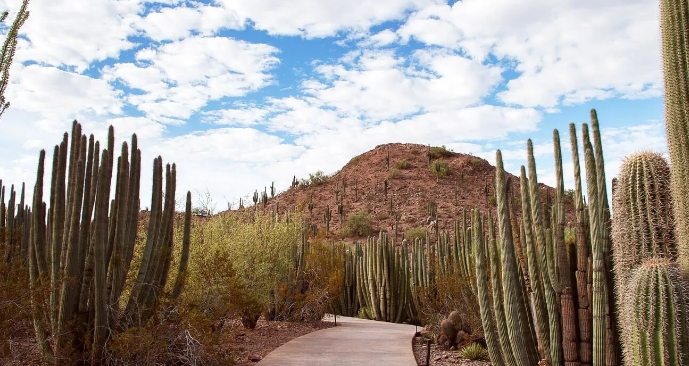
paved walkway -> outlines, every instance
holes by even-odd
[[[338,326],[313,332],[292,340],[271,352],[257,364],[261,366],[337,366],[341,365],[374,366],[417,366],[412,349],[412,340],[416,328],[412,325],[397,324],[337,316],[337,322]]]

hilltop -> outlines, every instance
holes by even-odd
[[[360,211],[368,213],[376,230],[387,230],[391,237],[395,235],[395,213],[399,213],[398,229],[399,237],[410,228],[429,227],[428,201],[435,201],[437,206],[437,224],[440,231],[452,231],[454,220],[461,219],[462,209],[490,209],[495,215],[494,180],[496,168],[486,160],[472,155],[452,152],[442,147],[431,148],[418,144],[389,143],[377,146],[369,151],[354,157],[338,172],[330,176],[312,174],[312,179],[302,179],[299,184],[271,198],[268,186],[268,201],[264,208],[272,212],[277,207],[282,215],[286,209],[300,208],[308,214],[308,202],[313,201],[311,224],[316,224],[320,230],[324,227],[324,214],[328,206],[331,211],[330,236],[346,239],[356,239],[352,237],[344,238],[341,234],[341,221],[337,210],[338,200],[342,201],[345,218]],[[428,164],[437,158],[447,163],[447,175],[438,179]],[[553,188],[540,184],[542,202],[555,193]],[[519,177],[507,173],[511,178],[517,203],[519,195]],[[521,217],[521,206],[512,211],[516,217]],[[571,203],[567,209],[569,221],[572,216]],[[259,209],[265,206],[260,202],[260,196],[263,192],[259,191]],[[386,168],[388,155],[390,169]],[[384,190],[387,180],[387,196]],[[254,209],[249,207],[240,211]],[[392,213],[389,207],[392,201]]]

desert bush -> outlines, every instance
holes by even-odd
[[[428,233],[428,229],[425,227],[421,226],[419,227],[414,227],[407,230],[404,235],[405,239],[406,239],[410,242],[414,242],[416,239],[420,239],[425,240],[426,237]]]
[[[395,168],[400,169],[407,169],[411,167],[411,166],[410,162],[406,159],[403,159],[398,161],[394,163]]]
[[[446,176],[450,173],[449,166],[447,162],[441,159],[437,159],[432,162],[430,169],[436,178],[442,178]]]
[[[195,293],[211,291],[205,287],[221,286],[215,292],[219,297],[227,280],[232,280],[227,285],[237,282],[236,287],[227,289],[232,289],[251,297],[251,299],[233,298],[233,302],[245,303],[247,311],[266,308],[271,300],[271,291],[279,287],[281,279],[287,278],[292,268],[293,250],[301,241],[301,220],[296,219],[288,223],[282,221],[276,222],[269,213],[253,212],[250,220],[244,220],[237,215],[225,214],[216,216],[205,222],[201,223],[192,237],[192,243],[189,267],[190,278],[185,291]],[[219,266],[216,271],[212,271],[211,265]],[[194,277],[193,272],[201,273]],[[197,277],[202,275],[210,278]],[[214,280],[214,284],[207,282]],[[202,288],[195,289],[196,285]],[[234,274],[240,273],[241,277]]]
[[[400,171],[396,168],[393,168],[389,170],[387,175],[388,179],[395,179],[400,177],[401,175]]]
[[[8,245],[0,242],[0,288],[0,363],[7,358],[14,358],[18,356],[13,349],[12,345],[25,329],[21,324],[28,324],[32,318],[31,305],[32,295],[35,300],[49,296],[50,289],[47,284],[41,287],[37,286],[29,286],[27,270],[17,255],[11,256],[8,262],[5,255],[10,249]],[[5,227],[0,227],[0,240],[5,238],[6,232]]]
[[[575,190],[573,189],[566,189],[564,193],[564,199],[565,203],[573,203],[574,201],[575,194]]]
[[[300,182],[300,186],[305,187],[318,185],[327,182],[331,177],[332,176],[326,174],[322,171],[318,170],[320,171],[318,171],[314,173],[310,173],[308,178],[303,178]]]
[[[436,279],[435,286],[425,287],[418,286],[414,289],[420,298],[421,307],[417,315],[420,321],[434,338],[438,339],[441,333],[440,325],[443,319],[454,310],[458,311],[460,315],[455,326],[466,333],[471,340],[483,340],[483,333],[478,302],[471,289],[469,280],[451,271],[436,271]]]
[[[467,359],[472,360],[482,360],[489,361],[489,356],[488,351],[478,343],[473,343],[462,348],[459,352],[460,356]]]
[[[343,227],[343,234],[346,236],[356,235],[359,236],[368,236],[374,234],[374,229],[372,225],[372,220],[370,216],[366,211],[360,211],[356,213],[348,216],[346,221]]]
[[[113,336],[109,344],[106,365],[216,365],[233,364],[238,361],[236,352],[232,348],[227,347],[228,339],[226,334],[212,331],[213,325],[208,317],[195,310],[184,307],[175,307],[161,322],[147,325],[146,327],[134,327]]]
[[[304,259],[304,268],[297,268],[296,279],[299,284],[296,288],[302,290],[294,295],[294,303],[285,305],[294,310],[282,316],[289,320],[296,321],[317,322],[321,320],[327,311],[329,311],[341,292],[344,279],[343,245],[329,245],[324,241],[318,241],[309,245]]]
[[[470,161],[471,165],[477,168],[483,165],[483,161],[481,158],[477,157],[472,157]]]
[[[427,154],[430,158],[431,159],[438,159],[442,157],[449,157],[453,155],[453,151],[446,148],[445,145],[443,145],[439,147],[432,147],[428,150]]]

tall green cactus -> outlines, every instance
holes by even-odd
[[[660,20],[665,98],[665,112],[666,130],[670,159],[673,168],[671,172],[671,190],[674,198],[673,205],[676,222],[676,232],[679,267],[685,277],[689,279],[689,200],[685,199],[689,196],[689,67],[687,61],[689,54],[689,1],[660,0]]]
[[[132,136],[131,155],[125,142],[122,147],[122,154],[118,159],[114,199],[110,201],[110,189],[113,167],[114,131],[110,126],[107,149],[99,153],[99,143],[81,134],[81,126],[74,120],[71,143],[68,150],[68,135],[64,134],[62,143],[55,147],[51,184],[50,211],[46,210],[42,197],[45,151],[40,152],[36,184],[34,189],[32,222],[28,252],[30,281],[32,285],[49,281],[55,285],[49,299],[46,319],[39,303],[33,303],[34,325],[39,346],[47,361],[56,362],[57,356],[85,360],[98,364],[102,361],[104,347],[111,333],[119,329],[126,329],[137,321],[146,321],[152,314],[152,305],[156,302],[167,279],[171,259],[175,181],[175,167],[168,167],[165,209],[160,207],[162,194],[162,161],[159,157],[155,162],[152,216],[140,273],[145,272],[145,278],[140,276],[130,294],[129,304],[136,304],[135,309],[128,306],[121,318],[119,308],[125,280],[133,255],[139,212],[140,152],[137,147],[136,135]],[[173,290],[173,299],[181,291],[188,258],[188,237],[189,225],[185,225],[185,238],[177,281]],[[51,327],[55,341],[55,349],[46,340]],[[191,218],[190,197],[188,193],[186,217]]]
[[[551,277],[548,273],[547,238],[547,228],[542,212],[540,197],[536,172],[536,168],[532,141],[528,140],[527,145],[528,159],[529,197],[522,197],[522,200],[529,199],[531,208],[531,217],[534,227],[535,246],[539,264],[546,268],[541,268],[541,274],[543,282],[545,301],[548,313],[549,325],[550,360],[552,364],[560,365],[562,358],[562,348],[560,347],[562,340],[560,321],[560,305],[557,292]]]
[[[498,217],[501,245],[500,249],[502,269],[502,290],[504,294],[504,307],[509,339],[515,357],[516,365],[533,365],[538,363],[538,355],[535,342],[533,342],[531,329],[529,325],[527,311],[528,305],[520,301],[518,273],[518,264],[515,254],[509,209],[507,205],[507,186],[505,182],[505,173],[501,153],[499,149],[496,153],[496,192]]]
[[[480,214],[478,210],[474,210],[473,217],[473,240],[476,263],[475,268],[477,288],[477,295],[486,342],[492,364],[496,366],[505,366],[504,355],[495,322],[493,309],[490,303],[490,297],[486,273],[487,273],[486,262],[486,248]]]

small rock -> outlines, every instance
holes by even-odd
[[[254,362],[259,362],[262,358],[262,356],[255,354],[250,354],[248,357],[249,361]]]

